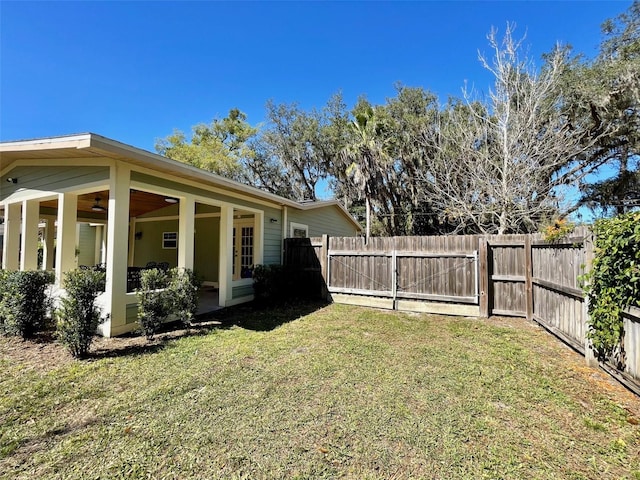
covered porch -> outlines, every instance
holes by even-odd
[[[125,156],[114,159],[101,152],[85,152],[82,158],[72,158],[78,153],[69,148],[42,151],[47,158],[46,167],[33,166],[34,161],[13,163],[10,168],[2,168],[2,205],[4,209],[4,238],[2,252],[2,268],[14,270],[49,270],[55,272],[54,291],[60,292],[65,272],[78,268],[103,268],[106,273],[106,289],[98,300],[107,319],[99,328],[99,333],[110,337],[136,329],[137,317],[136,272],[154,264],[163,268],[181,267],[194,270],[204,281],[201,312],[250,300],[253,296],[251,266],[263,262],[264,210],[260,206],[234,200],[233,196],[208,191],[191,181],[175,178],[168,180],[157,172],[135,167],[136,162]]]

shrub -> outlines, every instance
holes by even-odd
[[[275,302],[282,301],[286,292],[284,270],[281,265],[256,265],[253,270],[253,278],[254,282],[253,286],[256,300],[264,302]]]
[[[171,303],[171,313],[174,313],[182,321],[185,326],[190,326],[193,319],[198,308],[198,291],[202,282],[197,278],[191,269],[175,268],[170,271],[170,283],[167,293]]]
[[[543,229],[542,234],[544,240],[550,242],[555,242],[570,235],[575,229],[575,224],[568,222],[566,218],[558,218],[548,225]]]
[[[593,230],[596,236],[594,258],[591,270],[585,277],[587,281],[586,289],[590,321],[588,334],[597,357],[601,360],[607,359],[619,349],[623,333],[622,311],[629,306],[640,306],[640,212],[634,212],[620,216],[596,221]]]
[[[155,268],[142,271],[141,277],[141,287],[136,292],[139,298],[138,312],[137,316],[141,327],[148,340],[152,339],[154,335],[159,329],[162,323],[171,312],[172,306],[172,295],[165,290],[168,286],[169,280],[167,274],[163,271]]]
[[[4,300],[8,295],[8,285],[7,280],[10,272],[7,270],[0,270],[0,334],[5,333],[5,315],[3,306]]]
[[[43,329],[51,304],[51,300],[47,293],[47,286],[53,282],[54,278],[52,272],[38,271],[5,271],[0,278],[1,282],[0,291],[0,316],[4,333],[11,335],[18,335],[25,339],[30,338]]]
[[[104,272],[93,270],[74,270],[66,273],[63,283],[67,295],[62,298],[60,307],[56,312],[58,320],[57,325],[57,334],[61,342],[75,358],[82,358],[87,355],[96,330],[101,320],[100,310],[95,304],[96,297],[104,290],[106,276]]]

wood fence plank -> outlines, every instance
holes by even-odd
[[[489,303],[490,294],[489,289],[489,268],[488,270],[489,254],[488,243],[486,238],[480,238],[478,242],[479,281],[479,297],[480,317],[489,318],[489,312],[490,308]]]
[[[525,311],[527,320],[532,320],[533,316],[533,297],[532,274],[532,257],[531,238],[527,236],[525,240],[524,265],[525,272]]]

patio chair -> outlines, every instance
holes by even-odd
[[[150,269],[157,268],[158,265],[157,264],[155,261],[150,261],[145,265],[145,269]]]
[[[164,272],[165,272],[169,270],[169,262],[159,262],[156,267]]]
[[[132,292],[139,288],[141,284],[141,272],[139,268],[132,268],[127,270],[127,292]]]

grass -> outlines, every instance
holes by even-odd
[[[41,365],[0,356],[0,478],[398,478],[564,478],[571,479],[640,478],[640,401],[596,370],[586,368],[582,359],[545,332],[521,319],[482,320],[397,313],[334,305],[307,314],[301,307],[260,312],[240,308],[223,319],[225,327],[165,342],[121,356],[102,355],[89,362],[66,361],[56,365]],[[8,341],[0,339],[0,353]]]

